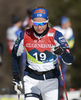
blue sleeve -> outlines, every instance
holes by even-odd
[[[65,52],[62,56],[61,54],[63,61],[67,64],[71,64],[73,61],[73,56],[71,51],[69,47],[67,42],[66,41],[66,40],[62,34],[61,32],[56,31],[55,33],[54,40],[56,41],[55,43],[56,45],[59,44],[64,50]]]
[[[19,28],[15,33],[17,37],[18,37],[18,36],[21,32],[21,30]]]
[[[13,48],[11,55],[11,63],[12,67],[13,77],[18,76],[19,76],[20,72],[19,74],[20,69],[19,66],[20,60],[20,56],[17,56],[17,51],[21,41],[24,37],[24,32],[21,32],[18,37]]]
[[[20,68],[19,70],[19,65],[20,57],[18,57],[16,56],[14,48],[13,48],[11,56],[11,63],[12,67],[13,77],[21,75],[20,74],[19,72]]]

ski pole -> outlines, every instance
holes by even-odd
[[[20,94],[18,94],[18,100],[20,100]]]
[[[22,92],[22,89],[20,87],[20,82],[18,85],[18,89]],[[20,100],[20,94],[22,93],[18,93],[18,100]]]
[[[59,66],[60,72],[63,83],[65,92],[66,98],[68,100],[67,92],[66,89],[64,80],[62,70],[59,58],[58,57],[57,55]]]

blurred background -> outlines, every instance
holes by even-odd
[[[12,77],[11,60],[11,55],[8,51],[7,38],[7,32],[6,34],[7,29],[11,24],[11,15],[14,14],[15,14],[21,17],[22,21],[24,21],[24,20],[27,15],[26,10],[31,7],[33,8],[39,5],[43,5],[44,6],[48,9],[49,13],[49,20],[53,27],[59,24],[60,18],[60,17],[64,15],[69,17],[71,21],[72,26],[71,26],[74,32],[75,41],[74,46],[72,49],[72,52],[74,56],[74,61],[72,65],[67,67],[69,68],[67,70],[66,88],[69,90],[70,88],[79,89],[81,88],[81,56],[81,24],[81,0],[58,0],[60,1],[56,0],[24,0],[0,0],[0,43],[4,44],[3,45],[3,52],[1,56],[2,58],[2,64],[0,66],[0,94],[4,94],[7,93],[12,94]]]

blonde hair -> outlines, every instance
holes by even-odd
[[[48,27],[51,27],[52,29],[53,25],[49,22],[48,23]]]

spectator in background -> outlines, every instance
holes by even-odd
[[[2,64],[2,55],[4,51],[4,48],[3,43],[0,42],[0,67]]]
[[[60,21],[60,25],[52,27],[55,29],[61,32],[64,36],[67,41],[70,48],[71,50],[73,48],[74,44],[74,38],[73,29],[71,27],[71,23],[70,18],[69,18],[66,16],[62,16]],[[66,82],[66,76],[67,66],[64,62],[63,64],[62,58],[60,55],[59,57],[62,69],[64,79]],[[62,78],[60,82],[61,90],[61,95],[63,99],[62,93],[63,89],[63,85]],[[62,98],[61,100],[63,100]]]
[[[22,25],[22,21],[20,17],[16,15],[12,15],[11,18],[12,25],[7,29],[7,35],[8,47],[8,51],[11,53],[12,50],[16,40],[18,36],[22,30],[21,29]],[[22,66],[25,66],[25,61],[26,63],[25,58],[26,60],[26,55],[25,51],[24,51],[20,59],[21,59],[20,62],[21,78],[22,79],[24,72],[23,74],[24,67]]]
[[[26,11],[27,15],[23,23],[23,29],[27,29],[32,27],[32,23],[33,24],[31,20],[32,16],[32,8],[30,6]]]
[[[12,15],[11,18],[12,25],[7,29],[7,34],[8,48],[9,52],[11,53],[12,48],[13,50],[13,44],[14,46],[15,40],[16,40],[18,36],[21,31],[22,22],[20,17],[16,15]]]

